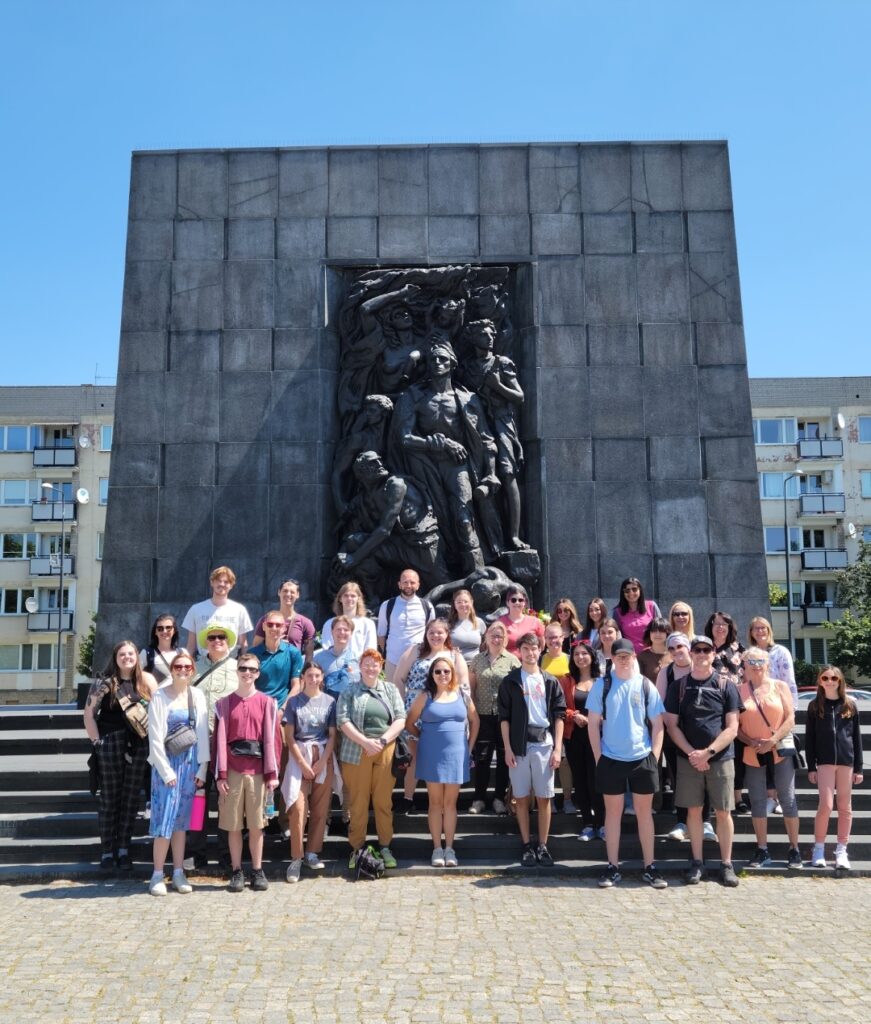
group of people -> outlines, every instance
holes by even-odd
[[[223,565],[211,574],[212,597],[191,607],[179,626],[171,615],[159,615],[142,652],[129,639],[116,644],[106,674],[92,686],[83,715],[100,771],[101,867],[131,869],[130,844],[147,767],[151,765],[150,832],[153,842],[152,894],[166,895],[166,857],[172,860],[171,886],[179,893],[192,891],[184,870],[207,865],[208,792],[218,791],[218,857],[233,893],[244,890],[243,837],[246,829],[253,891],[269,888],[262,864],[265,822],[277,816],[291,847],[287,882],[325,867],[321,855],[332,799],[337,797],[347,829],[352,870],[367,849],[388,869],[397,866],[392,849],[394,810],[411,811],[418,781],[426,783],[433,867],[455,867],[458,796],[475,771],[471,813],[516,813],[523,866],[553,865],[548,842],[559,776],[563,811],[580,816],[580,841],[605,840],[606,864],[598,883],[605,889],[621,881],[619,854],[623,813],[630,807],[636,817],[645,881],[658,890],[668,884],[655,865],[653,807],[670,786],[679,820],[670,836],[689,839],[691,855],[684,882],[696,885],[704,875],[703,839],[717,837],[723,885],[739,884],[732,861],[733,811],[750,812],[758,846],[750,867],[771,864],[766,823],[778,801],[785,821],[788,867],[802,868],[795,789],[797,692],[791,658],[762,617],[751,620],[745,649],[731,615],[717,610],[697,633],[691,606],[677,601],[665,617],[635,577],[622,581],[618,605],[609,611],[601,597],[589,601],[583,621],[571,599],[559,598],[545,627],[518,583],[505,587],[505,610],[487,623],[477,616],[471,591],[455,589],[445,618],[419,593],[420,579],[412,568],[400,573],[397,592],[370,618],[360,586],[343,583],[318,637],[313,623],[295,610],[300,583],[286,579],[278,589],[279,605],[253,624],[245,608],[229,599],[236,575]],[[835,801],[839,818],[834,866],[847,870],[852,786],[863,782],[858,709],[838,668],[825,666],[807,713],[804,745],[810,782],[820,788],[811,865],[826,866],[825,839]],[[370,805],[378,844],[366,847]],[[394,786],[404,776],[402,794],[394,803]],[[530,829],[533,799],[536,812],[536,838]]]

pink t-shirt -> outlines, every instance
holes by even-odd
[[[519,657],[519,640],[525,633],[535,632],[543,646],[544,632],[544,627],[542,623],[536,616],[525,615],[515,622],[511,620],[507,613],[499,617],[499,621],[505,625],[508,634],[507,647],[508,652]]]
[[[632,641],[635,648],[636,653],[640,653],[645,647],[643,639],[647,627],[653,619],[659,616],[659,609],[655,602],[647,600],[645,604],[645,611],[631,610],[625,613],[621,613],[618,605],[613,609],[612,616],[618,624],[623,637]]]

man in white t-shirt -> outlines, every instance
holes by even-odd
[[[182,628],[187,631],[186,647],[193,656],[197,654],[197,635],[209,624],[220,624],[227,627],[238,637],[238,653],[244,652],[248,643],[248,634],[252,629],[252,623],[247,610],[242,604],[229,599],[229,593],[237,581],[235,574],[228,566],[219,566],[210,574],[210,584],[212,591],[212,598],[192,605],[183,619]]]
[[[381,603],[378,616],[377,633],[379,646],[385,655],[385,679],[392,682],[397,663],[407,648],[423,639],[426,625],[434,616],[434,610],[430,602],[416,596],[421,583],[418,573],[412,569],[404,569],[398,581],[399,595]]]

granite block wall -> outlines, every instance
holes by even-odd
[[[559,596],[616,598],[621,577],[637,574],[665,610],[677,597],[692,601],[698,620],[718,606],[742,620],[768,610],[727,148],[725,142],[629,144],[464,145],[135,153],[132,163],[115,426],[98,636],[101,653],[125,633],[144,643],[148,623],[159,610],[182,613],[190,602],[207,596],[209,568],[228,562],[240,577],[234,596],[257,612],[271,605],[279,580],[288,573],[302,580],[302,609],[320,622],[328,612],[323,577],[335,543],[328,480],[336,428],[335,389],[339,353],[335,318],[351,273],[372,266],[481,262],[511,266],[516,359],[527,396],[522,422],[526,451],[524,531],[541,555],[543,572],[534,600],[547,607]]]

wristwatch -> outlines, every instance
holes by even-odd
[[[707,750],[709,757],[713,757],[714,756],[718,753],[713,747],[708,747]]]

